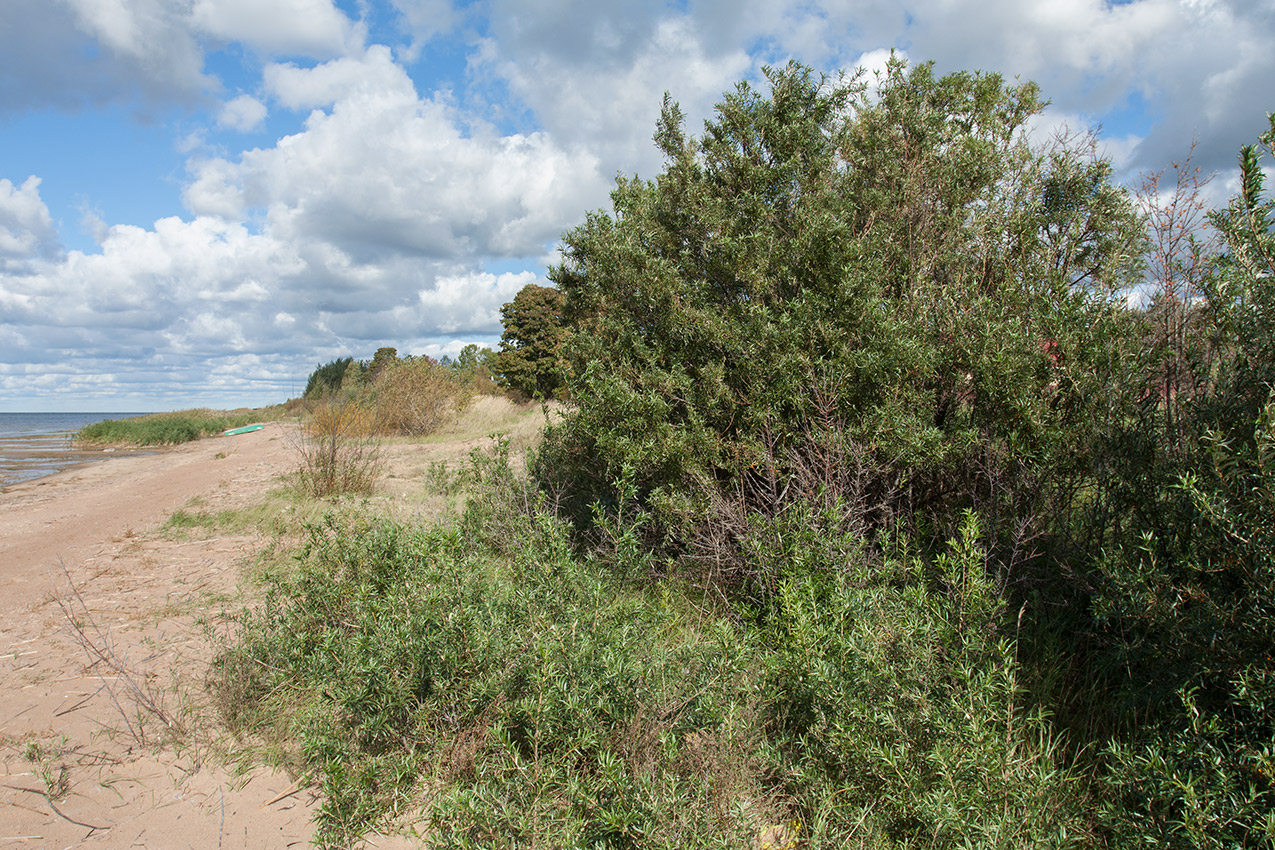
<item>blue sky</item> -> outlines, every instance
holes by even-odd
[[[1096,130],[1123,180],[1166,166],[1198,140],[1194,163],[1218,175],[1211,189],[1222,199],[1233,186],[1235,152],[1265,128],[1275,61],[1275,0],[1051,0],[688,0],[666,3],[620,0],[4,0],[0,5],[0,410],[139,410],[269,404],[293,395],[314,365],[340,355],[367,357],[380,345],[436,356],[500,338],[499,307],[527,282],[542,282],[562,232],[604,206],[616,172],[655,175],[661,166],[651,138],[664,90],[681,103],[694,129],[737,79],[759,80],[761,66],[795,58],[821,70],[881,67],[892,48],[911,61],[935,60],[939,71],[981,69],[1038,81],[1052,104],[1037,124],[1042,135],[1057,126]]]

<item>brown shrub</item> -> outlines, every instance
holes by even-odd
[[[354,402],[339,402],[325,401],[316,406],[309,421],[298,434],[295,445],[302,462],[298,474],[298,485],[303,492],[319,497],[348,493],[370,493],[374,487],[381,470],[380,447],[373,434],[373,415],[366,407]]]
[[[468,396],[468,391],[454,380],[447,370],[426,357],[389,362],[377,375],[372,387],[377,433],[410,436],[424,436],[432,433],[448,421],[463,405]]]

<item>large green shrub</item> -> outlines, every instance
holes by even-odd
[[[861,78],[826,80],[797,65],[768,72],[768,94],[742,84],[721,103],[699,139],[685,134],[679,109],[667,100],[656,136],[667,166],[654,181],[619,179],[611,213],[596,212],[564,238],[564,262],[549,274],[566,296],[574,410],[551,430],[538,472],[583,521],[592,502],[615,505],[614,481],[629,467],[655,531],[694,549],[723,499],[772,514],[783,497],[831,485],[819,457],[829,444],[858,457],[872,478],[861,494],[909,514],[923,510],[951,534],[968,506],[980,509],[994,541],[1027,534],[1046,498],[1066,498],[1084,464],[1085,435],[1092,430],[1099,381],[1115,360],[1110,345],[1122,316],[1112,299],[1136,266],[1140,234],[1125,193],[1108,183],[1109,167],[1084,143],[1029,144],[1024,123],[1042,107],[1034,85],[1006,86],[998,76],[962,73],[936,78],[930,66],[893,62],[872,91]]]
[[[1003,602],[987,572],[977,517],[966,516],[958,536],[935,559],[924,558],[896,539],[876,564],[853,539],[841,541],[849,555],[826,563],[826,524],[808,511],[791,511],[772,531],[768,557],[781,561],[776,617],[767,632],[777,660],[772,681],[776,734],[799,767],[794,774],[810,819],[812,836],[830,846],[958,848],[1089,847],[1095,838],[1084,812],[1084,788],[1043,711],[1029,703],[1021,683],[1015,644],[1000,620]]]
[[[224,715],[238,733],[281,742],[294,770],[314,776],[324,791],[317,838],[325,846],[347,846],[398,811],[424,815],[422,847],[748,847],[770,825],[790,820],[790,802],[773,786],[774,754],[755,723],[763,695],[756,657],[738,626],[701,613],[677,597],[626,588],[606,565],[572,557],[562,523],[543,510],[525,518],[513,559],[494,559],[453,531],[415,528],[358,516],[330,516],[312,530],[295,575],[277,582],[260,608],[245,617],[237,641],[218,661],[213,681]]]

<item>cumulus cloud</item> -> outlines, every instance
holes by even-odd
[[[688,115],[688,127],[694,132],[724,91],[741,78],[755,74],[756,64],[742,45],[715,43],[705,37],[703,22],[656,4],[627,0],[620,9],[588,0],[561,2],[500,0],[492,5],[491,36],[474,56],[475,66],[508,86],[554,137],[600,152],[607,173],[640,171],[649,174],[659,168],[659,156],[651,143],[663,93],[668,91]]]
[[[229,42],[240,42],[269,55],[300,55],[315,58],[327,58],[339,55],[362,44],[363,33],[329,0],[195,0],[190,12],[190,21],[199,31]],[[103,0],[82,0],[82,2],[103,2]]]
[[[52,259],[61,252],[61,244],[53,221],[39,193],[40,179],[31,175],[18,187],[7,179],[0,179],[0,272],[22,270],[28,261],[38,258]]]
[[[233,218],[255,208],[265,212],[269,233],[282,240],[320,240],[347,263],[369,263],[400,255],[453,261],[471,257],[537,257],[559,236],[564,224],[578,218],[591,200],[605,196],[605,184],[590,153],[560,149],[546,132],[500,136],[492,128],[466,121],[456,108],[438,97],[423,101],[385,47],[373,47],[358,59],[343,58],[308,69],[275,65],[264,74],[270,94],[292,108],[315,108],[306,119],[303,131],[280,140],[275,147],[245,152],[237,162],[214,158],[198,163],[184,199],[193,213]]]
[[[4,70],[0,75],[0,110],[15,111],[30,108],[78,108],[82,106],[132,101],[138,97],[153,103],[192,102],[218,86],[217,80],[203,72],[202,50],[180,14],[180,7],[157,0],[6,0],[0,6],[0,55]]]
[[[400,26],[412,40],[403,57],[408,61],[415,61],[426,44],[438,36],[452,32],[462,19],[460,12],[454,8],[450,0],[391,0],[393,6],[400,18]]]
[[[294,110],[325,108],[344,100],[399,102],[415,101],[418,95],[409,77],[393,60],[388,49],[382,46],[374,46],[363,56],[335,60],[312,67],[299,67],[293,64],[271,64],[264,69],[263,77],[267,91],[284,107]]]
[[[513,300],[518,291],[530,284],[545,285],[536,275],[528,270],[517,273],[504,273],[499,275],[483,272],[444,276],[438,279],[433,289],[420,291],[419,302],[425,312],[436,317],[434,324],[439,332],[449,334],[464,331],[472,332],[479,331],[497,332],[501,326],[499,310],[502,305]]]
[[[223,104],[217,119],[218,126],[242,132],[250,132],[258,129],[262,126],[267,115],[267,110],[264,104],[250,95],[241,95]]]
[[[5,0],[0,6],[0,52],[5,70],[0,76],[0,111],[56,106],[68,109],[112,103],[134,103],[145,109],[158,105],[200,103],[223,87],[222,81],[204,69],[207,50],[234,43],[267,58],[292,56],[325,59],[361,50],[365,36],[363,25],[350,20],[331,0],[35,0]]]

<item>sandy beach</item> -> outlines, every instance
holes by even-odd
[[[0,847],[279,848],[309,844],[314,796],[285,775],[258,767],[237,775],[219,757],[215,730],[198,728],[206,665],[230,614],[238,605],[242,563],[265,542],[253,536],[184,540],[157,532],[167,518],[195,498],[203,511],[251,504],[296,464],[282,425],[272,424],[257,433],[201,441],[147,455],[86,464],[0,491],[0,812]]]

